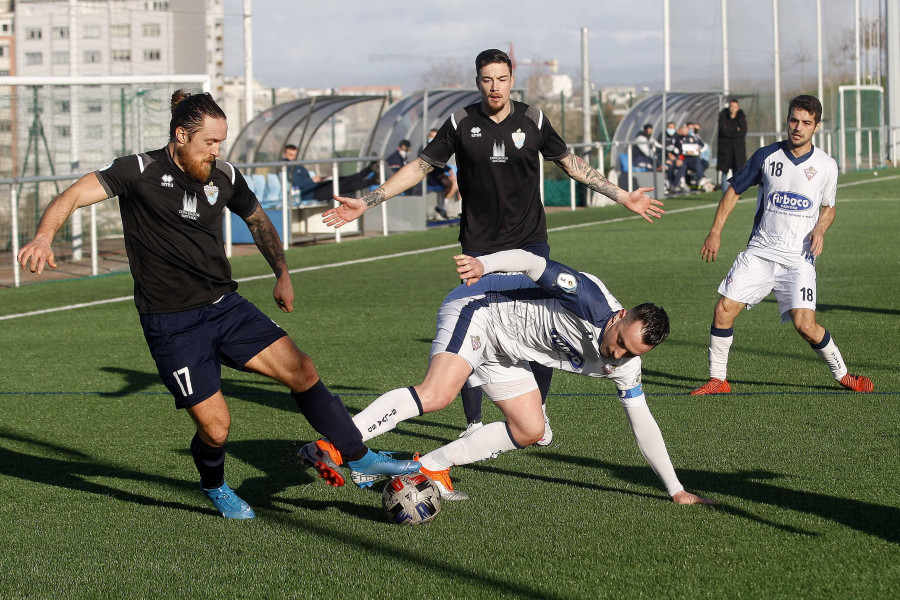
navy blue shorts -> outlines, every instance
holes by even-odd
[[[286,335],[285,331],[255,306],[235,292],[231,292],[213,304],[181,312],[160,314],[144,314],[139,317],[145,337],[161,378],[175,399],[176,408],[189,408],[214,395],[220,389],[221,364],[241,371],[247,362],[277,340]]]

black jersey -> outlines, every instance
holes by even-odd
[[[129,264],[135,283],[134,299],[139,313],[146,314],[178,312],[210,304],[226,293],[236,290],[238,284],[231,279],[230,264],[225,254],[222,228],[224,207],[245,218],[256,210],[257,201],[241,174],[229,163],[217,160],[205,184],[193,181],[175,163],[167,148],[151,152],[122,157],[94,173],[109,196],[118,196]]]
[[[454,153],[458,169],[458,183],[462,200],[462,209],[459,240],[464,248],[489,253],[547,241],[546,219],[540,196],[541,154],[546,160],[557,161],[569,153],[566,145],[540,110],[523,103],[512,101],[510,114],[500,123],[496,123],[483,113],[480,103],[471,105],[454,113],[442,126],[435,137],[423,151],[420,157],[437,168],[443,168]]]

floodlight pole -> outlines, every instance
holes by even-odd
[[[730,84],[729,79],[729,56],[728,33],[727,10],[727,0],[721,0],[722,39],[723,81],[723,90],[726,97],[729,93],[729,88]]]
[[[781,102],[780,60],[779,21],[779,17],[778,0],[772,0],[773,12],[773,36],[774,58],[774,75],[775,79],[774,84],[775,90],[775,131],[777,135],[780,134],[782,127]]]
[[[243,19],[244,41],[244,64],[245,94],[245,127],[253,119],[254,111],[253,76],[252,51],[252,29],[251,8],[252,0],[244,0],[243,4],[244,10]]]
[[[589,57],[589,36],[587,28],[581,28],[581,34],[582,42],[581,46],[582,54],[582,105],[583,109],[582,114],[583,118],[582,121],[583,127],[582,142],[589,145],[592,141],[590,107],[591,109],[590,92]],[[590,152],[590,148],[586,147],[585,154],[586,158]],[[600,109],[598,104],[598,110]]]
[[[69,133],[70,137],[70,173],[77,173],[79,169],[79,152],[78,139],[79,135],[78,118],[79,114],[78,107],[78,87],[73,85],[70,89],[69,113],[70,117]],[[68,20],[69,32],[69,75],[74,77],[78,75],[77,37],[77,0],[69,0],[69,16]],[[79,261],[83,258],[82,251],[82,219],[81,212],[77,210],[73,214],[71,220],[72,255],[73,261]]]

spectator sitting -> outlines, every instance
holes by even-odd
[[[694,137],[698,140],[701,145],[700,154],[701,164],[704,174],[710,165],[710,145],[703,140],[701,134],[701,125],[698,123],[688,123],[689,130],[693,132]]]
[[[665,142],[665,154],[666,175],[668,186],[667,194],[671,195],[677,192],[685,192],[689,190],[684,180],[686,168],[683,158],[683,151],[682,147],[681,136],[677,133],[674,122],[667,123]]]
[[[703,177],[704,170],[700,156],[703,143],[699,138],[694,135],[690,128],[690,124],[684,124],[678,130],[678,134],[681,138],[682,148],[686,170],[685,174],[686,180],[690,180],[692,184],[699,187],[700,181]]]
[[[661,162],[659,159],[661,154],[662,146],[653,136],[653,126],[649,123],[643,125],[642,129],[635,139],[637,143],[632,146],[632,166],[635,168],[645,168],[650,170],[654,170],[658,168]]]
[[[389,177],[395,173],[406,164],[409,156],[409,152],[411,145],[410,141],[406,139],[401,139],[397,149],[387,157],[386,162],[387,167],[390,169]]]
[[[313,200],[312,192],[316,189],[317,184],[325,180],[317,175],[312,174],[302,165],[294,165],[288,168],[288,178],[291,183],[292,193],[299,193],[302,200]],[[291,162],[297,160],[298,152],[297,146],[290,144],[285,146],[283,151],[281,160]]]

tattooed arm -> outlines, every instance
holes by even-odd
[[[283,249],[282,241],[272,223],[261,206],[257,204],[256,210],[245,221],[257,247],[272,269],[276,277],[276,282],[273,295],[277,305],[284,313],[292,312],[293,308],[294,293]]]
[[[334,196],[339,205],[323,213],[323,222],[329,226],[339,227],[360,217],[365,211],[382,203],[394,197],[419,184],[434,167],[423,159],[417,158],[400,169],[382,185],[361,198],[353,198]]]
[[[571,152],[555,162],[567,175],[576,181],[624,206],[649,222],[654,218],[660,218],[664,212],[660,207],[664,204],[660,201],[650,198],[644,194],[654,188],[639,188],[629,193],[610,182],[601,174],[580,157]]]

